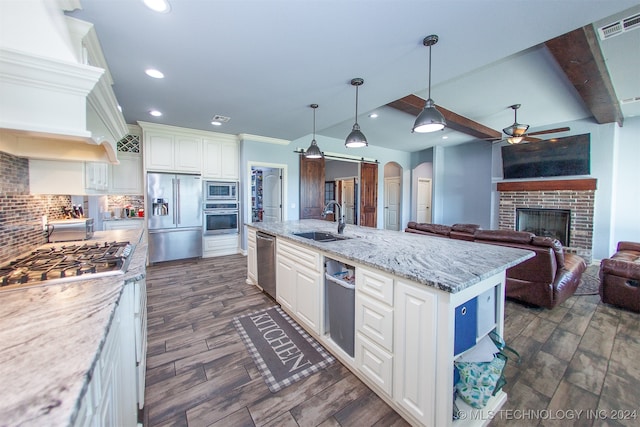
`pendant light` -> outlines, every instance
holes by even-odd
[[[305,158],[315,159],[324,157],[323,153],[320,150],[317,144],[315,137],[315,112],[318,107],[318,104],[311,104],[310,106],[313,110],[313,138],[311,144],[304,154]]]
[[[355,121],[351,132],[348,136],[345,141],[345,147],[350,148],[354,148],[367,147],[368,143],[357,122],[358,112],[358,87],[362,85],[365,81],[361,78],[353,78],[351,81],[351,85],[356,87],[356,98]]]
[[[447,125],[444,117],[437,109],[434,102],[431,98],[431,46],[435,45],[438,41],[438,35],[429,35],[423,39],[423,45],[429,47],[429,64],[428,87],[428,98],[422,111],[416,119],[413,127],[412,132],[424,133],[437,131],[442,129]]]

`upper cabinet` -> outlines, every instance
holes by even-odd
[[[203,141],[204,154],[203,159],[203,169],[202,173],[203,177],[227,180],[237,180],[239,176],[238,167],[238,144],[235,137],[223,136],[222,135],[214,139],[212,138],[205,138]]]
[[[144,151],[144,170],[149,171],[180,172],[201,174],[203,178],[211,178],[227,180],[235,180],[239,179],[238,154],[238,139],[233,135],[202,131],[144,122],[138,122],[143,129]]]

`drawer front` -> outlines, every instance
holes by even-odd
[[[392,396],[392,383],[393,357],[374,343],[370,341],[361,333],[356,333],[356,343],[355,356],[357,369],[361,372],[381,389],[390,397]]]
[[[356,329],[370,339],[390,352],[393,352],[393,309],[385,304],[382,303],[359,292],[356,297]]]
[[[293,244],[278,238],[276,241],[277,254],[284,256],[294,261],[298,265],[302,265],[314,271],[320,271],[320,255],[316,252],[307,249],[298,245]]]
[[[356,270],[356,288],[370,296],[379,300],[391,306],[393,305],[393,280],[392,278],[373,271],[368,270],[364,268],[358,267]]]

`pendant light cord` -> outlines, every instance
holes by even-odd
[[[356,93],[355,118],[355,123],[357,126],[358,106],[358,91],[359,85],[356,85]]]
[[[431,45],[429,45],[429,65],[428,84],[428,99],[431,99]]]

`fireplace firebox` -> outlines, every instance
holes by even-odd
[[[516,230],[530,232],[540,236],[557,239],[561,242],[563,246],[570,246],[570,226],[571,210],[561,209],[516,208]]]

